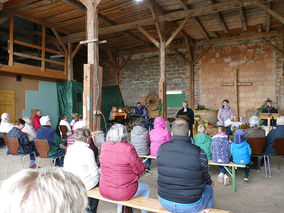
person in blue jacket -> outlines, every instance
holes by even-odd
[[[231,154],[233,158],[233,162],[237,164],[243,165],[247,165],[245,169],[244,167],[244,180],[248,181],[249,170],[250,156],[252,152],[250,147],[246,140],[244,138],[244,131],[241,129],[239,129],[235,131],[232,144],[231,145]]]

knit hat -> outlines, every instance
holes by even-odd
[[[244,140],[245,142],[244,135],[244,131],[241,129],[239,129],[235,131],[233,139],[233,143],[237,144],[241,144]]]
[[[40,122],[41,126],[47,125],[48,121],[50,121],[51,120],[49,116],[47,115],[48,116],[43,116],[40,118]]]

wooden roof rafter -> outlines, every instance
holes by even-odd
[[[243,31],[246,31],[247,29],[247,21],[245,13],[245,10],[242,6],[239,10],[241,24]]]

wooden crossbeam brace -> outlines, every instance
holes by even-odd
[[[180,52],[176,49],[173,50],[185,61],[185,62],[190,64],[191,62],[187,59],[185,55]]]
[[[186,23],[187,23],[190,18],[190,16],[188,16],[178,27],[172,34],[168,40],[167,39],[165,46],[166,44],[166,47],[169,45],[176,36],[182,29]]]
[[[137,29],[142,33],[154,44],[155,44],[155,46],[159,48],[160,46],[159,42],[150,34],[143,28],[141,26],[137,25]]]
[[[283,57],[284,57],[284,52],[281,50],[280,50],[275,46],[265,39],[263,38],[259,38],[260,40],[269,46],[279,54]]]
[[[72,61],[80,49],[82,45],[79,43],[81,42],[79,42],[73,51],[71,55],[71,56]]]
[[[202,52],[201,53],[199,57],[194,61],[193,65],[197,64],[208,51],[213,45],[214,44],[209,44],[211,45],[208,45],[206,49]]]
[[[266,29],[266,32],[269,32],[271,27],[271,17],[269,13],[267,13]],[[270,2],[267,3],[268,8],[272,9],[270,8],[272,7]]]
[[[278,20],[283,24],[284,24],[284,17],[280,15],[274,11],[264,4],[260,2],[258,2],[257,5],[268,13],[272,16]]]
[[[0,19],[0,25],[7,21],[11,16],[12,15],[7,15],[1,18]]]
[[[151,0],[149,2],[148,0],[150,7],[151,11],[154,21],[156,28],[160,41],[160,42],[164,41],[164,36],[163,36],[160,28],[160,24],[156,14],[155,8]]]
[[[66,46],[56,30],[53,28],[50,29],[53,31],[53,32],[57,40],[63,49],[66,55],[68,55],[68,51]]]

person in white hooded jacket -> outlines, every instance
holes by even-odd
[[[2,113],[1,117],[0,132],[3,133],[7,133],[16,125],[13,125],[10,121],[10,117],[8,113]]]
[[[74,135],[75,133],[75,142],[72,146],[68,147],[65,157],[64,162],[64,169],[78,176],[85,185],[86,190],[89,190],[97,186],[99,182],[99,169],[96,162],[93,152],[89,147],[89,145],[91,138],[91,131],[87,128],[80,128],[75,130]],[[90,208],[89,212],[96,213],[97,207],[99,201],[93,198],[89,198],[89,204]]]

